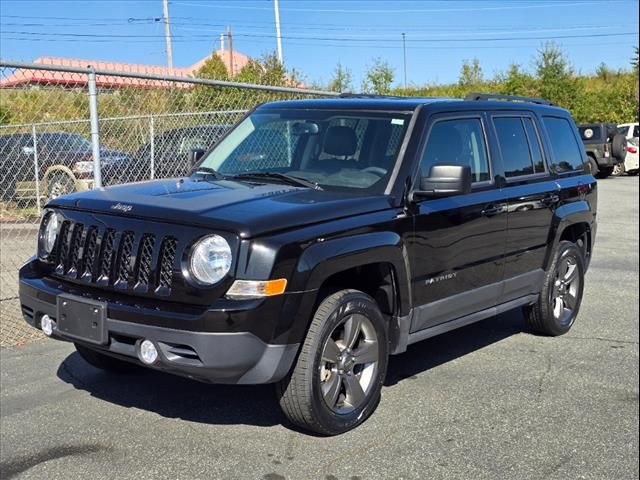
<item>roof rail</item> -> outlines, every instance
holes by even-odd
[[[339,98],[369,98],[373,99],[380,98],[385,99],[383,98],[392,99],[403,99],[408,97],[389,95],[376,94],[360,93],[344,92],[339,94]]]
[[[543,105],[554,105],[551,101],[545,99],[539,98],[533,98],[520,96],[500,94],[493,94],[472,92],[466,95],[464,99],[466,101],[496,100],[501,100],[533,103]]]

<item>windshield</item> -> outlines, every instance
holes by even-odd
[[[383,193],[392,171],[409,122],[409,114],[401,113],[312,110],[268,110],[257,110],[246,118],[215,147],[199,166],[211,168],[228,177],[250,173],[280,173],[306,180],[328,190],[353,190],[370,193]],[[260,182],[279,182],[276,178],[262,178]]]
[[[43,134],[40,138],[39,144],[50,150],[77,152],[91,151],[91,143],[89,140],[78,134],[52,133],[54,134]]]

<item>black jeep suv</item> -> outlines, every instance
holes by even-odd
[[[624,165],[627,152],[627,139],[623,134],[619,133],[617,125],[612,123],[598,123],[594,124],[584,124],[578,125],[578,129],[587,154],[591,173],[597,178],[602,179],[606,178],[612,174],[617,165]]]
[[[282,408],[292,423],[322,434],[339,434],[363,422],[376,409],[390,356],[404,352],[409,344],[520,307],[533,330],[548,335],[562,335],[572,327],[578,312],[596,231],[596,184],[570,114],[543,101],[478,95],[468,100],[363,97],[290,101],[262,105],[251,112],[205,155],[189,177],[118,186],[63,196],[49,203],[39,231],[37,255],[20,270],[20,299],[25,320],[51,337],[72,341],[83,358],[97,367],[117,371],[138,364],[208,382],[248,384],[275,383]]]

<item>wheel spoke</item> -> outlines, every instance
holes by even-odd
[[[577,274],[577,264],[568,264],[568,268],[563,278],[564,278],[565,283],[570,283],[576,278]]]
[[[362,324],[362,317],[359,315],[353,315],[344,323],[344,332],[343,341],[345,348],[353,348],[354,345],[360,333]]]
[[[366,397],[358,378],[354,375],[345,375],[343,380],[345,385],[346,393],[346,399],[345,401],[353,407],[356,408],[364,401]]]
[[[567,308],[573,310],[575,309],[577,301],[576,297],[570,293],[568,293],[563,296],[563,301],[565,308]]]
[[[567,258],[564,258],[558,267],[558,270],[559,278],[564,279],[567,273],[569,267]]]
[[[363,364],[377,362],[378,360],[378,345],[377,341],[373,340],[368,340],[360,343],[362,344],[353,352],[355,364]]]
[[[322,361],[327,362],[334,364],[337,362],[341,352],[341,350],[333,339],[329,338],[326,343],[326,344],[322,353]]]
[[[330,408],[334,408],[337,402],[340,393],[341,387],[342,382],[340,376],[333,371],[329,379],[322,383],[321,387],[323,396],[327,404]]]

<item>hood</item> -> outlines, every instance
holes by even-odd
[[[254,185],[229,180],[209,181],[187,178],[143,182],[109,187],[67,195],[53,200],[49,206],[98,212],[224,230],[236,233],[242,237],[254,237],[268,232],[382,210],[391,206],[389,197],[382,195],[361,195],[349,193],[322,191],[279,184]]]

